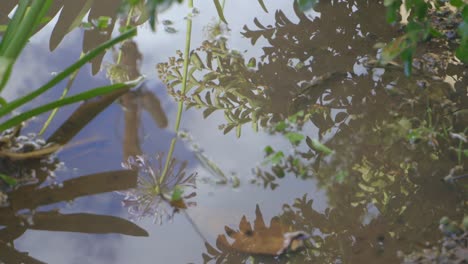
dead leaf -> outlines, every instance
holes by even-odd
[[[225,235],[219,235],[216,242],[217,247],[222,251],[231,251],[259,255],[266,255],[277,256],[287,252],[292,252],[300,250],[303,246],[303,241],[309,237],[305,232],[300,231],[294,232],[287,232],[289,231],[287,227],[281,224],[278,218],[273,218],[270,223],[270,227],[266,227],[264,220],[258,205],[256,206],[256,218],[254,222],[254,228],[252,229],[250,222],[248,222],[245,216],[243,216],[239,225],[239,230],[236,231],[226,226],[225,231],[228,237],[234,240],[231,244]]]

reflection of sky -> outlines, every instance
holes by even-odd
[[[243,214],[254,221],[255,204],[259,204],[266,222],[280,212],[284,203],[290,204],[305,193],[317,199],[313,204],[321,211],[325,206],[324,192],[318,192],[313,181],[290,180],[282,182],[275,192],[266,191],[247,182],[254,176],[251,170],[263,160],[263,150],[268,144],[289,154],[290,145],[285,139],[251,131],[249,124],[244,126],[241,139],[237,139],[232,132],[224,136],[217,126],[225,121],[222,114],[214,114],[205,120],[200,111],[191,110],[184,113],[181,127],[190,132],[193,138],[225,173],[235,172],[241,181],[241,187],[237,189],[199,184],[196,198],[198,206],[187,211],[211,243],[217,235],[224,232],[224,224],[236,228]],[[151,234],[149,238],[143,238],[115,235],[91,235],[54,232],[29,231],[15,243],[18,248],[43,261],[51,263],[152,263],[170,259],[172,263],[200,262],[204,249],[203,242],[182,215],[177,215],[173,223],[167,223],[161,226],[155,225],[148,221],[137,223]],[[166,93],[165,88],[157,80],[155,64],[166,61],[168,56],[174,56],[176,50],[183,50],[185,39],[185,21],[180,17],[188,11],[184,6],[176,5],[161,15],[160,20],[167,19],[174,21],[179,34],[167,34],[160,27],[155,35],[145,25],[139,32],[136,41],[144,57],[141,72],[149,78],[151,89],[161,99],[163,108],[170,119],[169,130],[158,129],[147,114],[143,114],[142,146],[145,153],[167,152],[175,120],[176,104]],[[75,142],[96,139],[95,143],[81,145],[61,153],[60,158],[65,162],[68,170],[57,174],[62,177],[83,175],[108,170],[119,169],[122,158],[123,116],[119,105],[114,104],[98,117],[75,138]],[[32,40],[16,67],[9,89],[8,99],[15,97],[19,87],[37,87],[50,77],[50,73],[70,64],[79,57],[81,49],[81,37],[77,29],[68,35],[54,53],[48,55],[48,40],[52,28],[48,26]],[[249,56],[259,56],[261,49],[260,41],[255,48],[239,34],[245,24],[252,26],[255,16],[264,24],[273,24],[274,10],[281,8],[287,15],[292,13],[292,1],[270,1],[266,3],[270,13],[266,15],[255,0],[227,1],[225,15],[231,29],[229,46],[240,51],[248,50]],[[81,212],[116,215],[126,218],[128,213],[120,206],[120,197],[113,193],[81,198],[61,209],[62,213]],[[197,6],[201,12],[194,20],[192,48],[198,47],[203,39],[202,29],[217,18],[212,1],[198,1]],[[73,89],[80,90],[106,84],[104,71],[94,77],[90,77],[90,70],[88,66],[79,75]],[[190,160],[188,172],[198,171],[201,176],[209,176],[194,158],[188,147],[179,142],[174,157]],[[58,113],[60,121],[72,111],[72,107]],[[51,126],[52,130],[60,125],[57,119]],[[296,15],[289,15],[293,22]],[[35,122],[33,127],[37,127],[40,122]]]

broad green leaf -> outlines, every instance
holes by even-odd
[[[327,155],[332,154],[333,152],[333,150],[332,150],[326,146],[315,139],[310,139],[312,138],[308,137],[306,139],[307,146],[308,145],[311,149],[324,154]]]
[[[2,180],[10,186],[14,186],[18,184],[18,181],[14,178],[11,177],[4,174],[1,174],[0,172],[0,179]]]
[[[299,133],[292,132],[288,132],[286,135],[286,136],[291,143],[291,144],[296,145],[297,145],[304,139],[304,135],[303,135]]]
[[[278,151],[280,152],[277,152],[269,156],[268,159],[273,165],[275,165],[279,164],[284,157],[284,153],[282,151]]]
[[[464,4],[463,1],[464,0],[450,0],[450,4],[458,8],[459,8]]]
[[[285,131],[285,129],[286,129],[288,125],[285,123],[287,122],[281,121],[277,124],[276,123],[275,129],[276,131],[281,132]]]

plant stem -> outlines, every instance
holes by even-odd
[[[61,97],[58,99],[63,99],[68,93],[75,80],[78,73],[81,68],[77,70],[70,76],[70,77],[65,88],[62,93]],[[38,134],[38,135],[42,135],[50,124],[52,120],[55,116],[58,111],[58,108],[55,108],[50,114],[43,126]],[[84,55],[83,51],[80,56],[80,60]]]
[[[178,101],[178,108],[175,127],[174,129],[176,134],[172,140],[170,146],[166,159],[163,171],[160,179],[160,183],[163,183],[167,175],[167,173],[174,150],[176,143],[180,126],[183,108],[184,108],[183,101]],[[189,17],[187,20],[186,39],[184,54],[183,76],[182,85],[181,91],[184,96],[186,92],[188,73],[190,47],[191,39],[192,22],[192,18]],[[193,7],[193,0],[188,0],[188,6],[191,10]]]
[[[17,99],[11,102],[7,105],[1,108],[0,109],[0,117],[8,114],[15,109],[28,102],[50,89],[63,80],[68,76],[72,74],[78,69],[84,65],[92,59],[110,47],[122,41],[131,37],[135,36],[137,32],[135,28],[133,28],[117,37],[102,44],[97,47],[85,55],[78,61],[60,73],[47,83],[41,87],[27,95]]]

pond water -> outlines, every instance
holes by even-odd
[[[467,157],[466,136],[468,120],[466,112],[468,79],[467,67],[451,60],[428,66],[427,55],[442,54],[439,46],[428,44],[417,50],[423,67],[409,78],[404,76],[402,68],[372,66],[370,62],[380,55],[375,43],[388,41],[402,33],[385,22],[385,7],[378,1],[321,1],[314,10],[303,13],[290,1],[265,1],[266,12],[257,1],[240,0],[225,2],[224,15],[228,25],[223,24],[212,1],[195,1],[196,10],[189,9],[186,3],[173,5],[159,14],[156,32],[146,22],[138,27],[138,35],[130,42],[107,52],[105,56],[80,70],[71,87],[73,94],[117,80],[132,80],[143,74],[145,82],[129,92],[99,98],[60,109],[42,137],[66,146],[46,163],[21,164],[36,168],[36,182],[9,192],[10,205],[0,209],[0,260],[6,263],[380,263],[401,263],[399,255],[429,247],[442,237],[437,227],[442,216],[460,221],[467,212],[465,179],[451,183],[443,182],[444,176],[466,174]],[[56,1],[51,11],[60,12],[32,38],[16,64],[4,97],[10,100],[39,86],[79,58],[81,53],[118,34],[118,27],[125,25],[125,17],[103,30],[70,27],[81,11],[92,10],[86,17],[115,16],[120,1]],[[305,247],[279,256],[274,256],[281,248],[284,234],[298,231],[306,233]],[[190,58],[187,96],[181,96],[181,79],[176,72],[183,73],[183,54],[187,39],[187,17],[191,17]],[[49,115],[42,115],[29,122],[21,133],[38,133]],[[160,186],[151,182],[151,175],[160,177],[169,153],[175,160]],[[37,100],[38,104],[58,98],[66,86],[65,81]],[[180,127],[176,133],[179,100],[191,108],[182,112]],[[154,194],[156,189],[168,190],[169,198]],[[15,4],[12,0],[1,13],[9,13]],[[170,203],[170,199],[181,194],[184,200]]]

